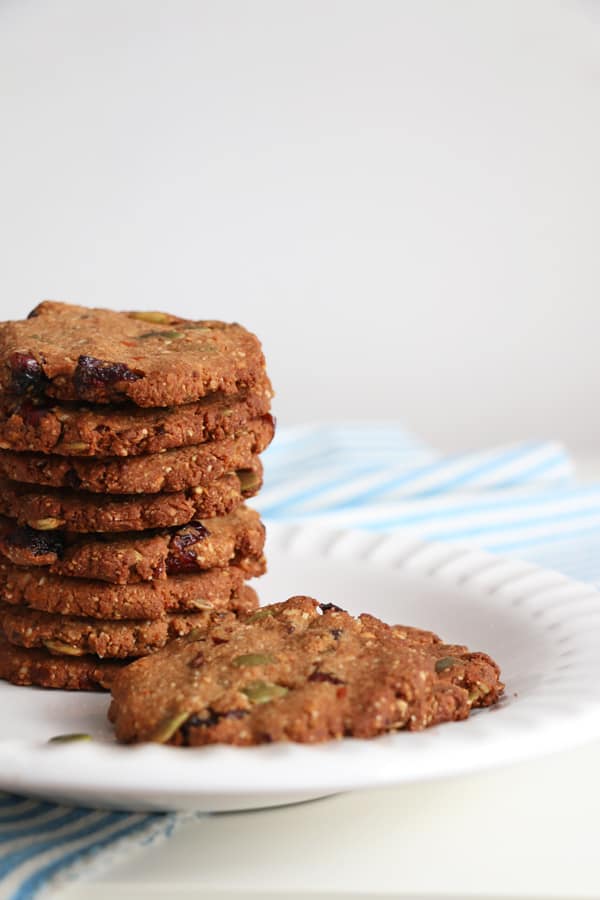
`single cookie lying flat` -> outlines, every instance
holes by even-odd
[[[198,518],[228,515],[245,499],[256,494],[262,483],[262,464],[257,456],[250,468],[230,473],[203,486],[197,486],[181,492],[170,493],[106,496],[63,488],[37,487],[0,478],[0,514],[15,519],[18,523],[42,531],[52,531],[64,528],[68,531],[81,533],[139,531],[185,524]]]
[[[235,395],[265,381],[265,362],[258,339],[239,325],[213,321],[190,321],[162,312],[118,312],[50,301],[39,304],[24,321],[5,322],[0,327],[0,385],[4,391],[16,395],[47,396],[67,401],[80,400],[96,403],[118,403],[128,399],[140,407],[170,406],[193,402],[213,392]]]
[[[265,540],[265,530],[258,513],[242,504],[231,514],[157,532],[77,535],[55,530],[37,531],[27,526],[18,526],[14,520],[0,517],[0,554],[17,566],[48,567],[49,574],[104,581],[116,584],[129,584],[144,581],[165,580],[168,576],[227,566],[233,562],[249,576],[258,574],[257,563],[261,564]]]
[[[0,633],[0,678],[15,685],[34,686],[57,689],[81,691],[96,691],[109,689],[112,678],[123,666],[123,662],[114,660],[102,660],[94,656],[56,656],[46,650],[28,649],[11,644]]]
[[[0,476],[14,481],[47,486],[73,488],[103,494],[134,494],[183,491],[189,488],[213,482],[229,472],[250,467],[256,454],[263,452],[270,443],[274,434],[274,422],[270,413],[249,422],[240,433],[220,441],[169,450],[162,453],[128,458],[73,459],[62,456],[0,450]]]
[[[157,619],[167,612],[204,610],[214,608],[238,608],[240,600],[235,598],[248,575],[249,564],[245,569],[234,565],[170,577],[163,580],[120,585],[99,581],[50,575],[39,569],[27,569],[0,562],[0,600],[7,604],[28,607],[35,610],[66,615],[74,615],[105,619]],[[255,560],[253,575],[263,574],[265,567],[264,558]]]
[[[227,613],[213,614],[207,633],[177,640],[150,658],[136,662],[115,676],[111,686],[113,697],[109,715],[121,741],[152,741],[199,745],[219,742],[244,745],[283,740],[315,742],[348,736],[367,738],[400,729],[419,730],[436,723],[466,718],[473,704],[468,686],[475,676],[472,664],[454,647],[462,671],[452,678],[454,663],[445,667],[432,649],[440,644],[424,640],[422,631],[412,639],[406,628],[396,630],[368,614],[354,618],[331,604],[320,605],[308,597],[295,597],[284,603],[270,605],[239,621]],[[478,704],[492,705],[503,691],[497,665],[482,653],[477,659]]]
[[[243,395],[228,398],[221,393],[212,394],[194,403],[175,407],[144,409],[130,404],[120,407],[87,406],[80,404],[55,405],[38,398],[4,396],[0,401],[0,448],[21,451],[32,451],[76,457],[134,456],[160,452],[178,447],[195,446],[211,440],[220,441],[240,431],[248,421],[266,414],[269,410],[273,393],[269,380],[265,381]]]
[[[165,646],[168,641],[189,633],[195,628],[195,633],[204,633],[212,613],[205,610],[194,612],[164,614],[160,619],[115,621],[56,615],[18,607],[11,607],[0,604],[0,627],[9,643],[28,648],[42,648],[61,656],[81,656],[93,654],[101,658],[124,658],[145,656]],[[257,596],[251,588],[245,587],[240,590],[240,601],[247,610],[258,606]]]

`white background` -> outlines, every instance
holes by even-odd
[[[3,0],[0,5],[0,301],[3,318],[20,317],[43,297],[116,307],[165,308],[188,315],[240,320],[263,338],[276,388],[279,419],[396,418],[447,449],[529,437],[560,437],[581,454],[600,449],[600,252],[600,5],[594,1],[342,0],[101,0]]]

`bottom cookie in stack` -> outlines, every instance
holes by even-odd
[[[112,677],[123,667],[122,661],[102,660],[94,656],[73,657],[54,655],[46,650],[27,649],[11,644],[0,631],[0,679],[21,686],[30,686],[79,691],[95,691],[109,689]]]
[[[155,652],[173,638],[204,629],[211,612],[251,613],[258,605],[257,595],[245,582],[265,571],[263,526],[257,513],[241,506],[231,515],[154,533],[106,535],[44,535],[5,519],[0,524],[0,551],[6,561],[0,562],[0,678],[16,683],[87,691],[109,686],[111,676],[127,661]]]

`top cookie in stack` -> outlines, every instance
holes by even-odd
[[[264,529],[257,514],[245,506],[244,499],[257,493],[263,480],[259,455],[273,439],[274,421],[269,412],[272,393],[259,340],[239,325],[212,321],[189,321],[163,312],[118,312],[47,301],[35,308],[26,320],[0,324],[0,628],[0,676],[17,683],[82,689],[105,686],[121,661],[151,653],[172,637],[203,627],[211,610],[252,610],[258,599],[245,580],[264,572]]]

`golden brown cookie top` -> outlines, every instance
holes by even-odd
[[[34,309],[26,320],[5,322],[0,327],[0,384],[4,391],[17,395],[46,396],[64,400],[82,400],[95,403],[117,403],[129,400],[141,407],[162,407],[193,402],[215,391],[234,396],[264,380],[264,359],[258,339],[240,325],[208,320],[191,321],[163,312],[119,312],[45,300]]]

